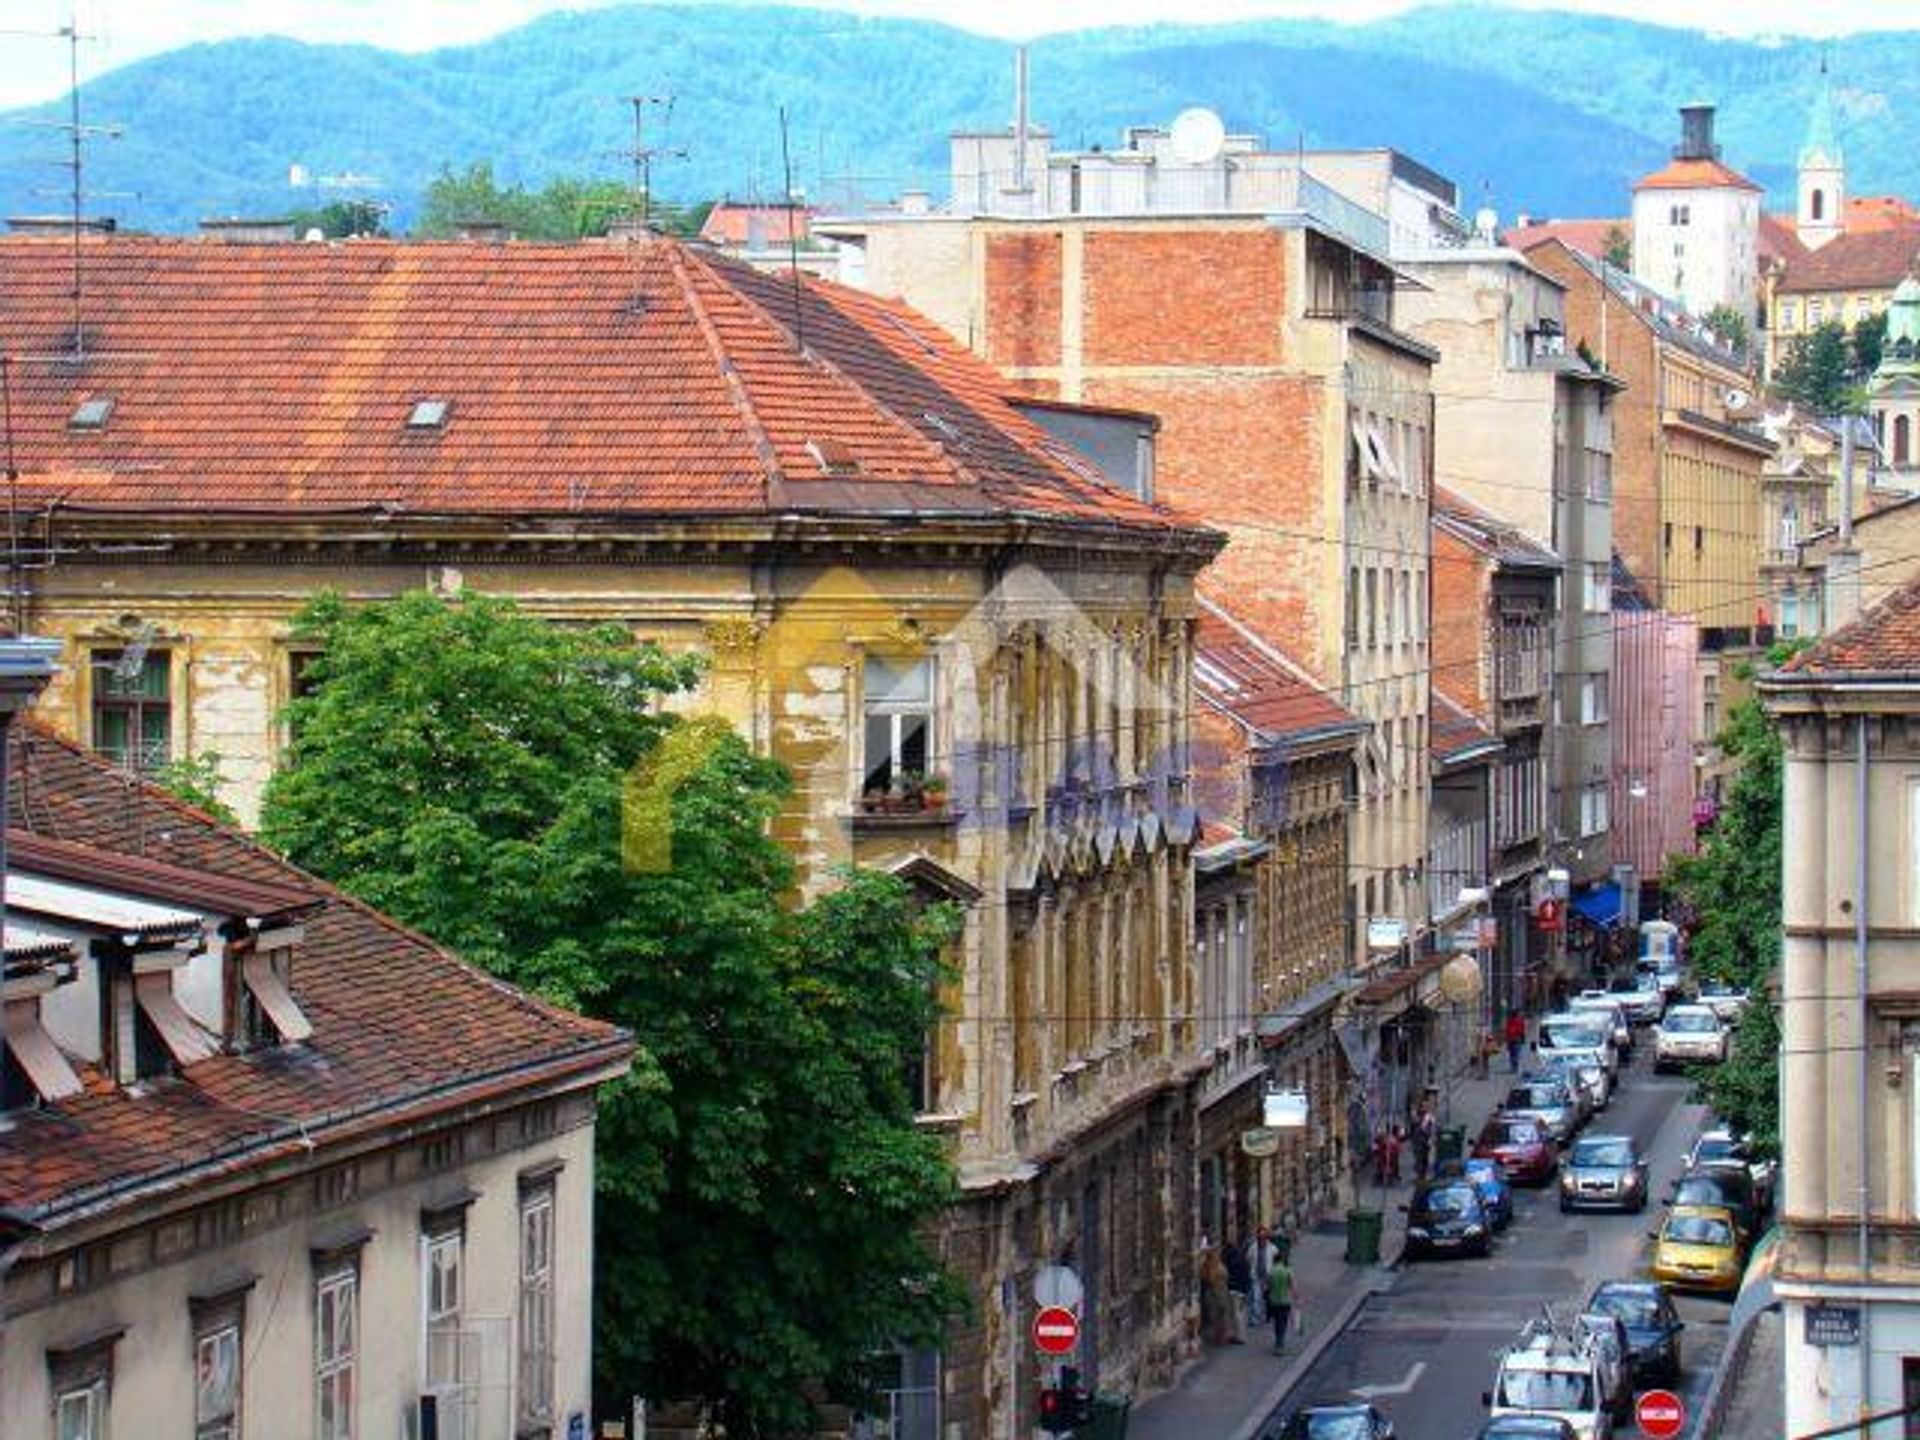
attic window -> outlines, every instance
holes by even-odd
[[[416,401],[412,407],[407,420],[407,428],[411,430],[437,430],[444,429],[450,410],[451,400],[435,398]]]
[[[104,430],[114,410],[115,402],[111,396],[95,396],[82,401],[69,416],[68,428],[73,431],[94,432]]]
[[[823,473],[833,476],[845,476],[858,475],[862,469],[857,453],[843,442],[832,440],[813,440],[808,442],[807,450]]]

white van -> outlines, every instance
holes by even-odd
[[[1564,1336],[1536,1322],[1501,1357],[1492,1390],[1482,1396],[1493,1418],[1514,1415],[1544,1415],[1564,1420],[1579,1440],[1610,1440],[1614,1433],[1614,1419],[1603,1362],[1589,1336]]]

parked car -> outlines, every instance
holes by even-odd
[[[1631,1023],[1623,1007],[1610,992],[1599,990],[1588,990],[1571,1000],[1568,1005],[1569,1012],[1578,1015],[1593,1015],[1604,1019],[1610,1028],[1612,1044],[1623,1058],[1630,1058],[1634,1048],[1634,1037]]]
[[[1475,1440],[1577,1440],[1577,1433],[1567,1421],[1561,1417],[1542,1414],[1510,1413],[1487,1421],[1478,1433]]]
[[[1704,1165],[1733,1164],[1744,1165],[1754,1182],[1756,1203],[1764,1214],[1772,1211],[1778,1163],[1771,1159],[1755,1158],[1749,1145],[1726,1128],[1718,1128],[1702,1133],[1685,1159],[1686,1168],[1690,1170]]]
[[[1697,1001],[1713,1009],[1723,1023],[1731,1025],[1739,1017],[1749,1001],[1748,991],[1720,981],[1709,981],[1700,986]]]
[[[1488,1120],[1473,1148],[1473,1157],[1497,1160],[1505,1174],[1515,1183],[1545,1185],[1553,1179],[1558,1164],[1557,1151],[1546,1129],[1535,1118],[1497,1113]]]
[[[1314,1406],[1294,1413],[1274,1440],[1393,1440],[1395,1433],[1391,1419],[1372,1404]]]
[[[1505,1229],[1513,1219],[1512,1187],[1498,1161],[1469,1156],[1461,1159],[1450,1159],[1436,1163],[1433,1179],[1461,1180],[1474,1186],[1496,1232]]]
[[[1652,971],[1636,970],[1632,975],[1614,979],[1606,993],[1622,1006],[1632,1023],[1638,1025],[1656,1023],[1664,1013],[1666,998]]]
[[[1462,1176],[1428,1181],[1417,1186],[1407,1207],[1407,1251],[1409,1259],[1442,1254],[1470,1254],[1484,1257],[1491,1254],[1493,1225],[1476,1186]]]
[[[1678,1382],[1681,1373],[1680,1336],[1685,1327],[1666,1287],[1656,1282],[1613,1280],[1600,1283],[1587,1300],[1586,1312],[1613,1314],[1623,1323],[1628,1339],[1630,1363],[1637,1378],[1671,1385]]]
[[[1584,1117],[1571,1085],[1563,1075],[1549,1075],[1518,1082],[1510,1088],[1501,1107],[1507,1113],[1532,1116],[1540,1120],[1556,1143],[1563,1145],[1570,1141],[1579,1128]]]
[[[1631,1414],[1634,1398],[1634,1380],[1630,1362],[1628,1338],[1622,1323],[1617,1317],[1601,1312],[1587,1312],[1579,1315],[1575,1322],[1577,1333],[1585,1338],[1598,1361],[1602,1400],[1611,1410],[1616,1422],[1625,1422]]]
[[[1576,1142],[1566,1156],[1561,1170],[1559,1204],[1563,1213],[1586,1207],[1603,1207],[1642,1211],[1647,1204],[1648,1168],[1630,1135],[1587,1135]]]
[[[1708,1005],[1682,1004],[1670,1008],[1656,1030],[1654,1067],[1657,1072],[1688,1063],[1708,1062],[1717,1064],[1726,1061],[1729,1047],[1729,1033],[1717,1014]]]
[[[1673,1206],[1659,1230],[1649,1233],[1655,1244],[1650,1270],[1653,1278],[1675,1288],[1731,1295],[1739,1289],[1743,1269],[1737,1224],[1732,1213],[1724,1207],[1686,1204]]]
[[[1575,1093],[1583,1125],[1610,1100],[1612,1084],[1604,1066],[1588,1052],[1560,1051],[1538,1056],[1535,1064],[1522,1074],[1521,1079],[1562,1078],[1570,1084]]]
[[[1601,1371],[1602,1362],[1585,1336],[1564,1335],[1534,1324],[1500,1358],[1493,1388],[1482,1397],[1496,1419],[1517,1414],[1556,1417],[1565,1421],[1578,1440],[1611,1440],[1614,1418]]]
[[[1609,1022],[1593,1015],[1562,1012],[1542,1018],[1537,1028],[1536,1051],[1544,1056],[1559,1052],[1592,1052],[1600,1056],[1608,1071],[1610,1079],[1617,1074],[1620,1057],[1613,1047]]]
[[[1745,1167],[1737,1165],[1708,1165],[1689,1170],[1677,1181],[1670,1202],[1675,1205],[1703,1205],[1724,1207],[1735,1217],[1741,1245],[1750,1244],[1757,1236],[1763,1217],[1751,1178]]]

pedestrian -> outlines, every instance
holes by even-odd
[[[1401,1178],[1400,1155],[1406,1139],[1406,1130],[1402,1123],[1396,1119],[1392,1124],[1388,1132],[1385,1150],[1386,1174],[1388,1181],[1397,1185]]]
[[[1218,1251],[1210,1242],[1202,1252],[1200,1273],[1201,1326],[1203,1343],[1222,1347],[1232,1341],[1232,1323],[1230,1317],[1231,1301],[1227,1286],[1227,1276]]]
[[[1249,1319],[1252,1325],[1257,1326],[1266,1324],[1266,1281],[1274,1260],[1278,1257],[1269,1226],[1262,1225],[1257,1228],[1255,1237],[1248,1250],[1248,1264],[1252,1283],[1249,1289]]]
[[[1510,1072],[1517,1075],[1519,1071],[1521,1053],[1525,1045],[1527,1036],[1527,1024],[1523,1015],[1518,1009],[1508,1012],[1505,1023],[1504,1036],[1510,1064]]]
[[[1246,1322],[1249,1308],[1252,1274],[1248,1259],[1247,1249],[1244,1244],[1230,1244],[1225,1247],[1222,1258],[1230,1304],[1230,1343],[1244,1344]]]
[[[1284,1353],[1287,1336],[1294,1309],[1294,1287],[1292,1271],[1287,1261],[1277,1257],[1268,1271],[1266,1293],[1267,1308],[1274,1338],[1273,1350],[1276,1355]]]
[[[1416,1182],[1423,1182],[1429,1178],[1431,1164],[1434,1157],[1437,1132],[1437,1118],[1430,1102],[1423,1102],[1415,1119],[1412,1139],[1415,1177]]]

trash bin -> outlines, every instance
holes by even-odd
[[[1107,1392],[1097,1392],[1091,1401],[1091,1421],[1074,1432],[1085,1440],[1126,1440],[1131,1400],[1129,1396]]]
[[[1465,1147],[1465,1127],[1452,1126],[1440,1129],[1437,1134],[1435,1159],[1437,1163],[1462,1160]]]
[[[1380,1211],[1355,1208],[1347,1212],[1347,1239],[1345,1259],[1348,1264],[1363,1265],[1377,1264],[1380,1258],[1383,1217]]]

